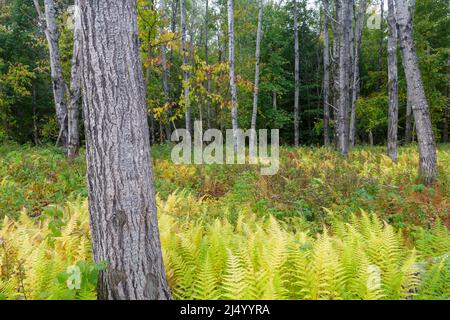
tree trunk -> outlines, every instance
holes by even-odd
[[[448,142],[449,133],[450,109],[448,104],[446,104],[444,114],[444,119],[443,138],[443,142],[446,143]],[[450,51],[448,54],[447,75],[447,76],[450,80]],[[449,99],[450,97],[450,85],[448,82],[447,89],[447,99]]]
[[[67,85],[63,77],[61,65],[59,45],[59,39],[60,35],[56,21],[56,14],[55,5],[53,0],[44,0],[45,16],[42,12],[40,7],[39,0],[33,0],[40,22],[45,33],[49,48],[50,63],[52,84],[55,106],[56,114],[59,127],[59,143],[67,149],[67,127],[66,123],[67,113],[67,107],[65,97]],[[45,28],[43,25],[45,20]]]
[[[149,94],[148,93],[148,86],[150,81],[151,73],[151,63],[150,65],[152,47],[150,39],[151,35],[151,32],[148,33],[147,55],[147,61],[146,74],[145,85],[146,99],[146,103],[148,103]],[[153,103],[149,103],[150,113],[149,111],[150,133],[150,143],[152,146],[155,142],[155,138],[154,117],[154,112]]]
[[[393,0],[388,0],[388,85],[389,101],[388,124],[388,131],[387,154],[393,161],[397,161],[397,143],[398,121],[398,87],[397,64],[397,29],[396,25]]]
[[[412,35],[412,24],[406,0],[395,0],[396,17],[399,28],[399,38],[402,45],[401,50],[407,84],[408,95],[411,97],[412,109],[414,116],[419,148],[419,175],[426,184],[430,184],[434,182],[436,175],[436,165],[437,167],[436,151],[428,105],[423,86],[415,48]]]
[[[168,106],[170,101],[169,94],[168,71],[167,64],[167,60],[166,56],[167,48],[165,43],[161,43],[161,62],[163,69],[163,84],[164,100],[165,106]],[[167,114],[167,123],[165,123],[166,138],[169,142],[171,137],[170,117],[170,113],[168,109]],[[160,0],[160,6],[161,16],[165,16],[165,0]],[[164,29],[162,25],[160,27],[160,32],[161,36],[164,32]]]
[[[181,21],[182,37],[183,64],[183,81],[185,112],[185,117],[186,129],[188,132],[192,132],[191,127],[191,113],[189,95],[189,71],[187,70],[188,66],[187,61],[187,46],[186,39],[187,35],[186,24],[186,13],[185,0],[180,0]]]
[[[235,52],[234,21],[234,0],[228,0],[228,28],[229,66],[230,85],[231,95],[231,119],[232,123],[234,148],[237,149],[237,145],[238,116],[238,112],[237,89],[236,85],[235,64]]]
[[[382,59],[383,54],[384,40],[384,0],[380,0],[380,37],[379,41],[378,60],[378,69],[379,73],[378,78],[376,89],[379,90],[381,86],[382,82],[382,79],[381,74],[383,70]]]
[[[209,54],[208,50],[209,50],[208,44],[209,38],[208,39],[209,33],[209,0],[206,0],[205,7],[205,62],[209,69]],[[208,96],[207,97],[206,102],[207,118],[207,128],[210,129],[211,127],[211,102],[209,96]],[[210,94],[211,90],[211,75],[209,71],[207,71],[206,91],[208,95]]]
[[[349,96],[349,78],[348,69],[350,56],[349,37],[351,27],[350,4],[351,0],[342,0],[341,17],[340,21],[341,25],[341,38],[339,68],[339,106],[337,130],[338,134],[338,149],[342,156],[346,157],[348,153],[348,118]]]
[[[334,143],[337,148],[338,142],[338,122],[339,114],[338,110],[339,102],[339,68],[340,54],[339,50],[340,44],[340,39],[341,29],[339,24],[341,13],[341,0],[335,0],[335,17],[333,23],[333,108],[334,130]]]
[[[294,142],[295,146],[299,146],[299,96],[300,80],[299,75],[300,69],[299,53],[298,30],[298,15],[297,0],[293,0],[294,6],[294,42],[295,64],[295,69],[294,74],[295,82],[294,105]]]
[[[411,98],[407,94],[407,99],[405,129],[405,144],[408,144],[412,142],[412,113]],[[415,7],[415,0],[411,0],[410,5],[411,25],[411,32],[413,32],[413,22]],[[400,47],[402,46],[400,42]]]
[[[81,97],[81,76],[80,53],[81,31],[82,33],[78,0],[76,0],[75,3],[73,36],[73,52],[71,64],[70,96],[68,107],[68,142],[67,155],[70,160],[74,159],[78,155],[80,146],[79,135],[79,101]]]
[[[258,0],[258,20],[256,40],[255,61],[255,79],[253,97],[253,106],[251,122],[251,129],[256,130],[257,111],[258,105],[259,83],[259,75],[260,53],[260,48],[262,33],[263,4],[262,0]]]
[[[32,107],[33,119],[32,117],[33,123],[33,141],[36,146],[39,145],[39,138],[37,122],[37,114],[36,95],[37,92],[36,87],[36,82],[33,78],[32,85]]]
[[[136,2],[132,0],[124,0],[119,3],[105,0],[92,1],[86,0],[79,0],[81,13],[82,39],[81,45],[82,63],[83,104],[87,146],[86,153],[90,219],[92,238],[93,254],[96,262],[104,261],[108,262],[108,269],[99,273],[98,299],[170,299],[170,294],[165,274],[159,237],[149,142],[149,132],[147,123],[144,84],[140,56]]]
[[[329,120],[330,116],[329,103],[330,77],[330,72],[329,45],[328,22],[329,8],[329,4],[328,0],[323,0],[324,15],[323,28],[324,45],[323,54],[324,67],[323,86],[323,116],[324,138],[324,145],[328,147],[330,143],[329,132]]]
[[[360,53],[362,34],[364,23],[365,13],[367,9],[367,5],[366,0],[361,0],[359,5],[358,16],[356,21],[355,30],[354,55],[353,71],[352,90],[351,107],[350,118],[349,141],[350,148],[355,145],[356,130],[356,101],[359,94],[360,86],[359,69]]]

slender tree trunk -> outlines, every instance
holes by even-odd
[[[340,39],[341,29],[339,23],[341,15],[341,0],[334,0],[335,8],[335,17],[333,23],[333,86],[333,108],[334,130],[334,143],[337,148],[338,142],[338,134],[339,112],[338,108],[339,104],[339,72],[340,50],[339,51],[340,43]]]
[[[148,90],[148,86],[150,82],[151,72],[151,59],[152,47],[150,39],[151,35],[150,34],[151,32],[148,33],[147,55],[147,59],[146,76],[145,83],[146,101],[148,104],[149,95]],[[154,117],[154,112],[153,103],[149,103],[150,113],[149,111],[150,133],[150,142],[152,146],[155,142],[155,138]]]
[[[262,0],[258,0],[258,20],[256,40],[255,61],[255,79],[253,97],[253,106],[251,122],[251,129],[256,130],[257,111],[258,107],[259,82],[259,75],[260,53],[260,49],[262,34],[262,27],[263,9],[263,5]]]
[[[206,0],[205,7],[205,60],[206,64],[208,67],[207,75],[206,88],[207,96],[208,94],[209,95],[211,91],[211,75],[209,71],[209,49],[208,45],[209,37],[208,39],[209,33],[209,0]],[[206,101],[207,119],[207,128],[210,129],[211,127],[211,101],[209,97],[208,95],[207,97]]]
[[[412,106],[411,99],[407,93],[406,119],[405,120],[405,144],[408,144],[412,142]],[[411,0],[410,5],[411,25],[411,32],[413,32],[413,22],[415,7],[415,0]],[[400,42],[400,47],[402,46]]]
[[[329,132],[329,121],[330,117],[329,102],[330,80],[330,72],[329,45],[328,22],[329,8],[329,4],[328,0],[323,0],[324,15],[323,28],[324,45],[323,54],[324,67],[323,86],[323,115],[324,137],[324,145],[328,147],[330,143]]]
[[[444,118],[443,139],[443,143],[447,143],[449,139],[449,133],[450,109],[448,103],[445,105]],[[448,56],[447,73],[448,81],[450,80],[450,53],[449,51]],[[450,99],[450,82],[448,82],[447,88],[447,99]]]
[[[388,0],[388,84],[389,102],[388,125],[388,131],[387,154],[393,161],[397,161],[397,143],[398,121],[398,87],[397,64],[397,31],[393,0]]]
[[[78,0],[75,0],[73,39],[73,52],[71,64],[70,96],[68,107],[68,142],[67,155],[69,159],[73,159],[78,155],[80,146],[79,135],[79,101],[81,97],[81,67],[80,62],[81,56],[81,43],[81,26]]]
[[[37,108],[36,102],[36,82],[34,79],[32,82],[32,103],[33,123],[33,141],[35,145],[39,145],[39,138],[37,122]]]
[[[234,0],[228,0],[228,36],[229,58],[229,73],[230,79],[231,101],[231,117],[233,133],[234,147],[237,150],[237,146],[238,114],[237,88],[236,86],[235,63],[235,48],[234,25]]]
[[[161,43],[161,61],[163,69],[163,84],[164,100],[165,106],[169,107],[168,106],[170,101],[169,94],[168,71],[167,64],[167,60],[166,56],[167,48],[165,43]],[[169,142],[171,137],[170,117],[170,113],[168,108],[167,115],[167,121],[165,124],[165,130],[166,138]],[[165,15],[165,11],[166,9],[165,4],[165,0],[160,0],[160,7],[161,15]],[[161,35],[165,32],[163,26],[160,26],[160,33]]]
[[[350,120],[349,139],[349,143],[350,147],[353,147],[355,143],[356,131],[356,101],[359,94],[360,86],[359,69],[360,53],[362,34],[364,23],[365,13],[367,9],[367,5],[366,0],[361,0],[359,6],[357,19],[355,25],[354,59],[353,68],[352,92],[351,105]]]
[[[187,56],[188,52],[186,39],[187,35],[186,24],[186,13],[185,0],[180,0],[181,21],[182,37],[183,62],[183,84],[184,96],[185,112],[185,116],[186,130],[192,133],[191,126],[191,113],[189,95],[189,71],[187,70],[188,66],[187,61]]]
[[[382,55],[383,57],[384,37],[384,0],[380,0],[380,37],[379,41],[378,60],[378,70],[379,72],[377,84],[377,90],[379,90],[381,86],[382,82],[382,79],[381,74],[383,70],[383,66],[382,61],[383,63]]]
[[[407,84],[408,95],[411,97],[412,109],[414,116],[419,148],[419,175],[426,184],[430,184],[434,182],[436,175],[436,168],[437,164],[436,151],[428,105],[423,86],[415,48],[412,35],[412,23],[406,0],[395,0],[396,19],[399,27],[399,38],[402,44],[401,50]]]
[[[62,146],[67,147],[67,127],[66,123],[67,115],[66,95],[67,85],[63,77],[61,65],[59,45],[59,39],[60,35],[56,21],[56,14],[55,5],[53,0],[44,0],[45,15],[43,14],[38,0],[33,0],[40,22],[45,33],[49,48],[50,63],[52,84],[56,112],[59,128],[59,141]]]
[[[82,74],[84,115],[87,147],[86,152],[90,220],[94,261],[107,261],[108,269],[99,273],[98,299],[130,299],[135,300],[152,299],[170,299],[170,293],[166,279],[163,263],[159,236],[150,150],[143,76],[140,57],[136,2],[132,0],[123,0],[119,3],[106,0],[79,0],[81,12],[82,38],[81,46],[82,56]]]
[[[349,96],[349,78],[348,69],[350,56],[349,37],[351,26],[350,6],[351,0],[342,0],[341,17],[340,21],[341,25],[341,39],[340,50],[339,73],[339,106],[337,130],[338,132],[338,150],[345,158],[348,153],[348,118]]]
[[[274,91],[272,94],[272,101],[273,109],[276,110],[277,110],[277,93]]]
[[[294,142],[295,146],[299,146],[299,98],[300,80],[299,75],[300,69],[299,53],[298,30],[298,15],[297,0],[293,0],[294,6],[294,43],[295,65],[295,69],[294,74],[295,82],[294,105]]]

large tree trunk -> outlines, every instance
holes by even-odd
[[[238,112],[237,89],[236,85],[235,64],[235,52],[234,21],[234,0],[228,0],[228,28],[229,66],[230,85],[231,95],[231,117],[233,133],[234,147],[237,150],[237,145],[238,116]]]
[[[390,158],[394,161],[397,161],[397,143],[398,121],[398,87],[397,64],[397,31],[393,0],[388,0],[388,85],[389,101],[388,124],[388,130],[387,153]]]
[[[328,0],[323,0],[324,15],[323,28],[324,45],[323,54],[324,67],[323,86],[323,116],[324,138],[324,145],[328,147],[330,143],[329,132],[329,121],[330,117],[329,102],[330,80],[330,65],[329,52],[330,48],[329,45],[328,22],[329,8],[329,4]]]
[[[294,142],[295,146],[299,146],[299,98],[300,80],[299,76],[300,70],[299,52],[298,31],[298,15],[297,0],[293,0],[294,6],[294,45],[295,65],[294,76],[295,82],[294,105]]]
[[[257,111],[258,105],[259,83],[259,75],[260,53],[260,48],[262,33],[263,4],[262,0],[258,0],[258,20],[256,40],[255,61],[255,79],[253,97],[253,106],[251,122],[251,129],[256,130]]]
[[[83,102],[87,149],[86,153],[90,220],[94,261],[107,261],[108,269],[99,273],[98,299],[170,299],[170,294],[165,274],[159,237],[149,142],[149,135],[146,112],[144,84],[140,57],[136,2],[132,0],[123,0],[119,2],[104,0],[93,1],[87,0],[79,0],[81,12],[82,38],[81,46],[82,64]]]
[[[437,164],[436,151],[428,105],[423,86],[415,48],[412,35],[412,23],[406,0],[395,0],[396,17],[399,28],[399,38],[402,45],[401,50],[407,85],[408,94],[411,99],[419,148],[419,175],[427,185],[435,181],[436,174],[436,168]]]
[[[359,69],[360,53],[362,34],[364,23],[365,14],[367,7],[366,0],[361,0],[359,4],[358,15],[355,24],[355,31],[354,54],[353,70],[352,91],[351,104],[350,119],[349,140],[349,144],[352,148],[355,144],[356,130],[356,101],[359,94],[360,86]]]
[[[67,127],[66,123],[67,117],[66,93],[67,85],[63,77],[61,65],[59,45],[59,39],[60,35],[56,21],[56,14],[55,5],[53,0],[44,0],[45,14],[43,14],[38,0],[33,0],[40,22],[45,33],[49,48],[50,63],[52,84],[55,106],[56,114],[59,127],[59,134],[58,139],[60,144],[66,148],[67,146]]]
[[[349,78],[348,69],[350,56],[349,37],[351,26],[350,6],[351,0],[342,0],[341,17],[340,21],[341,25],[341,38],[339,68],[339,96],[337,132],[338,138],[338,150],[345,158],[348,153],[348,118],[349,96]]]
[[[188,51],[186,39],[187,35],[186,24],[186,11],[185,0],[180,0],[180,9],[181,13],[180,15],[181,19],[182,39],[183,63],[183,81],[185,112],[185,117],[186,129],[188,132],[192,132],[191,127],[191,113],[189,95],[189,73],[188,69],[187,58]]]
[[[74,22],[73,37],[73,54],[71,64],[70,96],[68,107],[68,142],[67,155],[69,159],[73,159],[78,155],[80,146],[79,135],[79,101],[81,97],[81,67],[80,63],[81,55],[80,49],[81,35],[81,26],[78,0],[75,0]]]

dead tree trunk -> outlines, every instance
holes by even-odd
[[[238,112],[237,89],[236,85],[235,64],[235,48],[234,25],[234,0],[228,0],[228,28],[229,66],[230,85],[231,95],[231,119],[232,123],[234,146],[237,150],[238,118]]]
[[[143,77],[140,57],[136,2],[132,0],[124,0],[117,2],[102,0],[95,1],[79,0],[81,16],[82,36],[81,46],[82,65],[83,103],[87,147],[86,152],[90,220],[94,261],[107,261],[108,269],[99,273],[98,299],[130,299],[134,300],[155,299],[171,299],[166,279],[162,258],[157,219],[150,152]]]
[[[73,159],[78,155],[80,146],[79,135],[79,101],[81,97],[81,76],[80,53],[81,31],[82,33],[78,0],[75,0],[75,10],[73,14],[73,52],[71,64],[70,97],[68,107],[68,142],[67,155],[69,159]]]
[[[40,22],[40,24],[45,33],[49,48],[50,63],[52,84],[55,106],[56,114],[59,127],[59,143],[67,149],[67,127],[66,123],[67,117],[67,107],[65,93],[66,95],[67,85],[63,77],[60,57],[59,42],[60,35],[56,21],[56,14],[55,5],[53,0],[45,0],[44,2],[45,14],[43,14],[38,0],[33,0]]]
[[[349,78],[348,69],[350,56],[349,37],[351,27],[350,4],[351,0],[342,0],[341,17],[340,21],[341,25],[341,38],[340,49],[339,72],[339,106],[338,104],[339,113],[337,126],[338,138],[338,149],[342,156],[346,157],[348,153],[348,118],[349,96]]]
[[[262,33],[263,4],[262,0],[258,0],[258,20],[256,40],[255,61],[255,79],[253,97],[253,106],[251,124],[251,129],[256,130],[257,111],[258,105],[259,83],[259,75],[260,53],[260,48]]]
[[[408,96],[410,96],[412,104],[412,109],[414,116],[419,149],[419,175],[426,184],[430,184],[434,182],[436,175],[436,168],[437,164],[436,151],[428,105],[423,86],[415,48],[412,35],[412,21],[408,9],[407,0],[395,0],[396,21],[399,27],[399,39],[402,44],[401,49],[402,57],[407,83]]]
[[[323,26],[324,47],[323,52],[324,69],[323,84],[323,118],[324,140],[324,145],[328,147],[330,143],[329,132],[329,123],[330,115],[329,102],[330,80],[330,65],[329,52],[330,48],[329,45],[328,22],[329,8],[329,4],[328,0],[323,0],[324,17]]]
[[[293,7],[294,13],[293,12],[294,20],[294,43],[295,65],[294,75],[295,81],[294,106],[294,142],[295,146],[299,146],[299,100],[300,80],[299,75],[300,69],[299,53],[298,30],[298,15],[297,0],[293,0],[294,8]]]
[[[349,143],[350,147],[353,147],[355,143],[356,131],[356,101],[359,94],[360,86],[359,69],[360,53],[362,34],[364,23],[365,14],[367,7],[366,0],[361,0],[359,4],[358,15],[355,24],[355,31],[354,54],[353,72],[352,89],[350,120],[349,139]]]
[[[186,24],[186,11],[185,0],[180,0],[180,9],[181,13],[180,15],[181,19],[182,39],[183,63],[183,83],[185,111],[185,116],[186,130],[192,133],[191,126],[191,114],[189,94],[189,74],[187,60],[187,56],[188,52],[186,39],[187,35]]]
[[[388,124],[387,154],[393,161],[397,161],[397,143],[398,121],[398,87],[397,64],[397,31],[393,0],[388,0],[388,85],[389,101]]]

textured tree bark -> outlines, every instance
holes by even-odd
[[[169,93],[168,70],[167,65],[167,60],[166,56],[167,48],[165,43],[161,43],[161,62],[163,69],[162,77],[163,83],[164,101],[167,106],[170,102]],[[171,137],[170,116],[169,112],[168,111],[167,118],[168,116],[167,122],[165,125],[166,138],[169,142]],[[161,15],[165,16],[165,11],[166,9],[164,0],[160,0],[160,7]],[[164,29],[162,25],[160,27],[160,33],[162,34],[164,33]]]
[[[180,15],[182,34],[182,40],[183,62],[183,84],[184,96],[185,112],[185,116],[186,130],[192,133],[191,124],[191,113],[189,95],[189,84],[188,86],[189,78],[189,71],[187,70],[188,66],[187,61],[187,44],[186,39],[187,35],[186,24],[186,13],[185,0],[180,0],[180,9],[181,13]]]
[[[300,69],[299,53],[298,30],[298,15],[297,0],[293,0],[294,8],[293,6],[294,14],[293,12],[294,20],[294,47],[295,63],[294,78],[295,82],[294,105],[294,142],[295,146],[299,146],[299,96],[300,80],[299,75]]]
[[[405,124],[405,143],[408,144],[412,142],[412,134],[413,130],[412,125],[412,114],[411,99],[408,94],[407,97],[406,115]],[[415,0],[411,0],[410,3],[410,7],[411,25],[411,29],[413,33],[413,25],[415,6]],[[400,46],[402,46],[401,44],[400,42]]]
[[[78,155],[80,146],[79,133],[79,101],[81,97],[81,75],[80,56],[81,26],[79,10],[78,0],[75,0],[75,10],[73,14],[74,20],[73,27],[73,52],[71,64],[70,97],[68,105],[68,141],[67,154],[68,158],[72,160]]]
[[[437,164],[436,151],[428,105],[423,86],[415,48],[412,35],[412,23],[406,0],[395,0],[396,21],[399,27],[399,39],[402,44],[401,49],[402,57],[407,83],[408,94],[411,100],[415,123],[419,149],[419,175],[426,185],[434,182],[436,175],[436,168]]]
[[[330,143],[329,132],[329,120],[330,116],[329,103],[330,79],[330,65],[329,52],[330,48],[329,45],[328,22],[329,8],[329,4],[328,0],[323,0],[324,15],[323,28],[324,45],[323,54],[323,65],[324,69],[323,84],[323,116],[324,138],[324,145],[328,147]]]
[[[59,143],[67,149],[67,127],[66,123],[67,115],[67,108],[65,95],[66,93],[67,85],[64,80],[62,72],[59,45],[59,37],[60,37],[55,15],[56,15],[55,5],[53,0],[45,0],[44,2],[45,14],[43,14],[38,0],[33,0],[40,22],[45,33],[49,48],[50,63],[52,84],[55,106],[56,114],[59,127]]]
[[[333,23],[333,62],[332,66],[333,76],[333,108],[334,130],[334,143],[337,148],[338,142],[338,122],[339,114],[338,110],[339,102],[339,68],[340,54],[339,50],[340,44],[340,39],[341,29],[339,23],[341,15],[341,0],[334,0],[335,10],[335,17]]]
[[[82,58],[83,105],[86,135],[86,148],[89,208],[94,261],[107,261],[108,269],[99,273],[98,299],[170,299],[170,294],[165,275],[159,237],[151,161],[149,146],[149,134],[146,113],[144,84],[140,57],[136,2],[132,0],[123,0],[119,2],[107,0],[79,0],[81,14],[82,36],[81,46]]]
[[[234,25],[234,0],[228,0],[228,30],[229,68],[230,85],[231,95],[231,117],[233,133],[234,147],[237,150],[238,136],[237,138],[238,122],[238,112],[237,89],[236,85],[235,64],[235,48]]]
[[[340,21],[341,25],[341,41],[340,45],[339,78],[339,107],[337,128],[338,140],[338,150],[342,156],[346,157],[348,153],[348,118],[349,96],[349,79],[348,68],[350,55],[349,40],[349,35],[351,27],[350,4],[351,0],[342,0],[341,17]]]
[[[397,143],[398,121],[398,87],[397,64],[397,31],[393,0],[388,0],[388,75],[388,89],[389,101],[388,124],[387,154],[393,161],[397,161]]]
[[[358,13],[357,19],[355,23],[355,31],[354,54],[352,88],[351,106],[350,117],[349,142],[349,146],[352,147],[355,145],[356,129],[356,101],[359,94],[360,87],[360,83],[359,75],[360,71],[359,69],[360,53],[362,34],[364,23],[365,13],[367,9],[367,4],[366,0],[361,0],[359,4]]]
[[[255,61],[255,79],[253,97],[253,106],[251,122],[251,129],[256,130],[257,110],[258,106],[259,82],[259,75],[260,53],[260,47],[262,35],[262,27],[263,9],[263,5],[262,0],[258,0],[258,20],[256,40]]]

